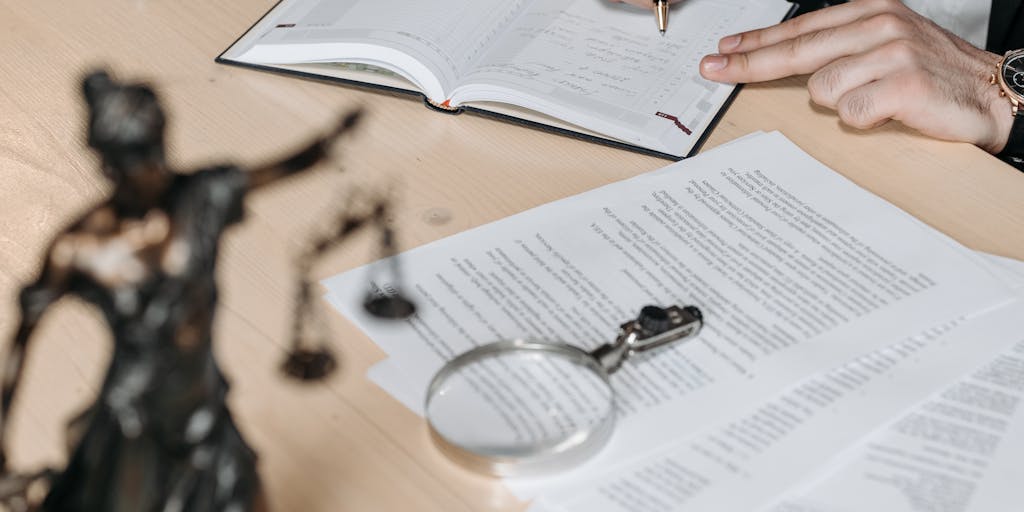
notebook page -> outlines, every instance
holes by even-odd
[[[291,3],[280,17],[238,60],[255,64],[295,64],[344,61],[375,65],[398,73],[416,84],[432,100],[442,102],[466,65],[477,60],[481,52],[534,0],[439,0],[408,2],[377,2],[354,0],[303,0]]]
[[[792,6],[785,0],[688,0],[672,8],[669,28],[664,36],[658,34],[650,11],[597,0],[549,0],[533,3],[492,46],[452,95],[453,106],[482,100],[508,103],[535,110],[629,143],[685,157],[733,90],[733,86],[710,82],[699,76],[698,65],[702,56],[716,51],[718,40],[725,35],[778,23]]]

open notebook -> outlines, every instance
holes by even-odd
[[[672,158],[682,158],[695,152],[736,88],[732,85],[717,84],[701,79],[697,67],[701,56],[717,50],[717,41],[725,35],[774,24],[791,14],[796,6],[787,0],[689,0],[673,6],[666,35],[659,34],[651,12],[601,0],[446,0],[383,2],[364,0],[282,0],[217,59],[221,62],[418,94],[432,107],[451,112],[478,112]]]

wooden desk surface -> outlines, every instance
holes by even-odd
[[[274,510],[470,510],[523,508],[499,484],[452,467],[432,449],[421,420],[363,377],[367,368],[385,355],[341,316],[328,312],[342,369],[327,382],[306,387],[283,379],[276,368],[285,352],[294,282],[291,260],[304,238],[349,186],[392,186],[400,199],[397,218],[402,243],[409,248],[537,205],[667,165],[666,161],[472,116],[441,116],[410,100],[217,65],[212,59],[273,4],[273,0],[110,1],[4,0],[0,2],[0,335],[8,339],[17,325],[16,290],[36,274],[42,249],[72,215],[104,196],[108,188],[84,142],[84,111],[79,82],[84,71],[103,66],[120,78],[154,82],[171,117],[168,135],[171,162],[181,169],[226,159],[247,165],[272,158],[330,124],[337,113],[360,104],[370,114],[362,130],[346,144],[340,161],[346,172],[328,168],[251,198],[247,222],[226,238],[221,260],[222,305],[216,324],[216,353],[234,385],[230,403],[245,435],[261,455],[260,470]],[[755,130],[779,130],[825,164],[974,249],[1024,260],[1024,175],[971,146],[927,140],[893,124],[869,133],[843,128],[832,113],[811,106],[800,78],[744,88],[706,146],[711,147]],[[11,454],[15,467],[27,468],[64,462],[63,431],[66,418],[93,399],[109,353],[109,336],[93,311],[74,301],[64,301],[48,315],[34,339],[13,422]],[[334,274],[372,259],[376,254],[366,240],[334,252],[316,269],[319,276]]]

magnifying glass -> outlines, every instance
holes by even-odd
[[[701,310],[693,306],[645,306],[636,319],[621,325],[619,335],[613,343],[603,345],[590,352],[568,344],[518,340],[501,341],[477,347],[454,358],[439,370],[429,385],[425,405],[425,414],[432,438],[440,450],[452,460],[475,471],[500,476],[524,476],[556,472],[576,465],[598,452],[610,438],[616,419],[615,395],[608,379],[631,356],[695,335],[703,325]]]

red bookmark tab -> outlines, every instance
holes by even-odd
[[[692,134],[691,130],[681,123],[677,116],[658,111],[655,115],[673,121],[676,127],[677,127],[687,135],[691,135]]]

